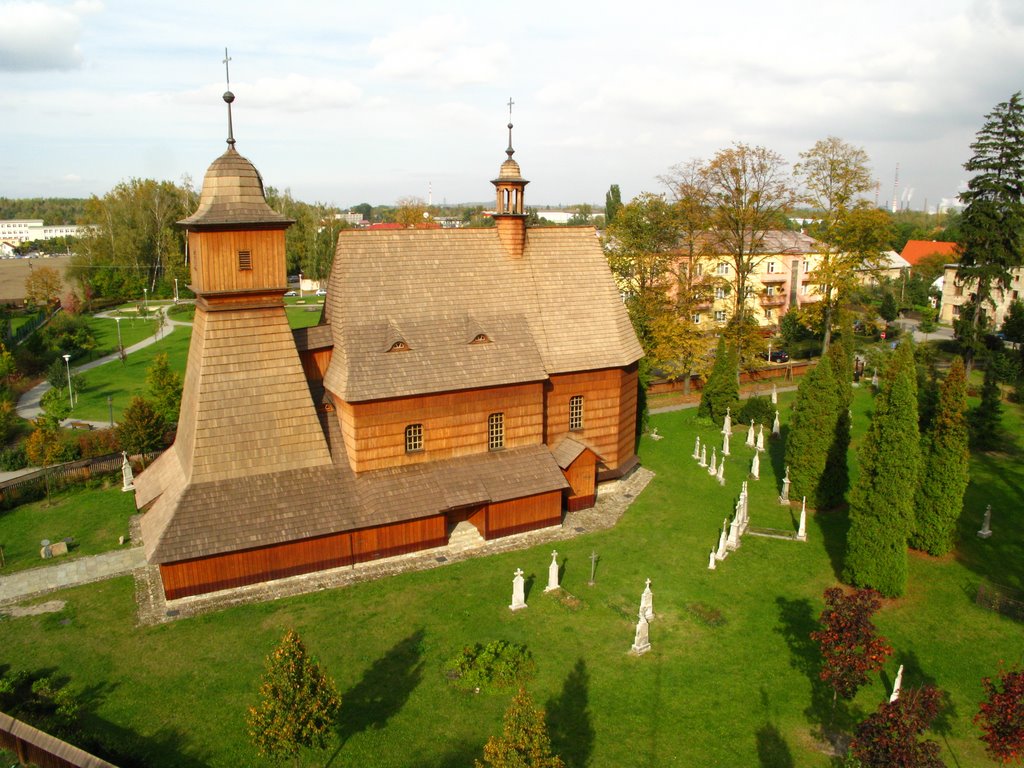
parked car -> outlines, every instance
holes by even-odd
[[[294,290],[290,290],[284,293],[285,298],[286,297],[294,297],[298,295],[296,291]]]
[[[327,294],[327,290],[322,288],[321,288],[316,291],[316,296],[326,296]]]
[[[761,353],[761,358],[773,363],[784,363],[789,361],[790,357],[787,351],[781,350],[773,350],[769,353]]]

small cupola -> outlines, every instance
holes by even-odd
[[[507,159],[501,165],[498,177],[492,181],[496,189],[496,212],[494,216],[500,239],[507,253],[514,258],[522,257],[525,244],[526,226],[526,217],[524,203],[524,191],[528,181],[522,177],[520,167],[513,157],[511,110],[514,103],[511,98],[508,103],[509,111]]]

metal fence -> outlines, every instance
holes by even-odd
[[[1008,616],[1018,621],[1024,621],[1024,594],[1011,588],[989,583],[981,583],[978,588],[976,599],[978,605],[1001,614]]]

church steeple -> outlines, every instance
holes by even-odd
[[[522,255],[525,242],[526,229],[525,224],[526,215],[524,211],[524,191],[528,181],[522,177],[519,164],[513,159],[512,129],[511,112],[514,103],[510,97],[508,104],[509,111],[507,159],[501,165],[498,177],[491,182],[495,185],[497,195],[495,219],[500,239],[511,257],[517,258]]]

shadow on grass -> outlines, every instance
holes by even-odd
[[[847,547],[847,537],[850,525],[848,509],[845,505],[829,510],[816,513],[815,518],[821,528],[825,550],[829,558],[833,573],[837,581],[842,581]]]
[[[13,673],[4,665],[0,670],[0,680],[5,678],[12,685],[6,695],[0,697],[0,705],[8,714],[41,730],[122,768],[159,768],[163,767],[200,768],[209,764],[208,754],[185,754],[191,742],[185,733],[166,726],[150,736],[143,736],[95,714],[106,697],[116,689],[116,685],[102,683],[76,691],[68,678],[51,669],[40,669],[29,672]],[[63,697],[69,693],[74,706],[69,709]]]
[[[332,765],[345,744],[353,735],[369,729],[380,729],[386,726],[389,720],[402,709],[412,692],[421,682],[423,669],[422,654],[422,643],[426,633],[423,629],[419,629],[396,644],[370,666],[359,682],[342,695],[342,708],[338,730],[340,744],[325,765]]]
[[[769,439],[767,449],[770,459],[778,494],[781,496],[783,480],[785,476],[785,447],[788,437],[789,429],[789,425],[785,424],[780,427],[780,438]]]
[[[950,735],[952,731],[952,726],[957,714],[955,706],[952,702],[949,693],[938,686],[936,679],[925,671],[922,667],[919,659],[914,651],[896,652],[894,659],[897,666],[903,665],[904,671],[902,682],[902,687],[908,689],[929,685],[940,689],[942,694],[939,710],[929,729],[934,733],[944,736]],[[886,686],[886,690],[891,693],[894,680],[890,680],[883,672],[883,681]]]
[[[795,764],[790,748],[777,727],[769,721],[756,732],[757,749],[760,765],[764,768],[794,768]]]
[[[588,707],[590,676],[582,656],[567,676],[560,694],[548,700],[546,707],[546,718],[551,740],[553,752],[562,758],[567,768],[584,768],[589,764],[594,745],[595,733]]]
[[[476,745],[464,742],[453,746],[448,746],[444,754],[439,757],[416,763],[410,764],[411,768],[463,768],[474,765],[474,760],[481,758],[483,751],[483,745]]]

